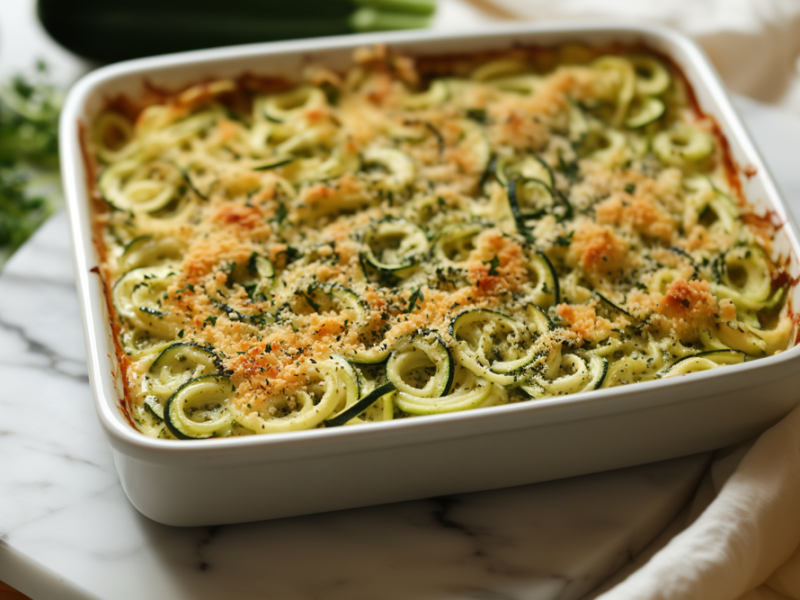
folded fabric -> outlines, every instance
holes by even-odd
[[[631,23],[655,23],[672,27],[690,36],[704,48],[731,90],[765,102],[776,103],[800,113],[800,80],[797,76],[796,61],[800,53],[800,3],[796,0],[661,0],[657,2],[643,2],[639,0],[522,0],[491,0],[493,4],[520,18],[538,20],[577,20],[600,19]]]
[[[735,600],[800,599],[800,408],[796,408],[789,416],[760,437],[719,491],[718,496],[691,526],[674,538],[646,564],[620,584],[601,596],[597,600]]]

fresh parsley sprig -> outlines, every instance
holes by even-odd
[[[52,197],[58,194],[48,192],[58,174],[58,120],[62,100],[60,92],[46,81],[46,66],[39,62],[38,75],[33,79],[17,77],[0,86],[0,264],[15,250],[20,247],[54,210],[56,205]],[[50,179],[51,186],[40,186],[43,179]]]

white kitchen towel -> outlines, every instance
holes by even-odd
[[[690,36],[704,48],[730,89],[764,102],[782,105],[800,114],[800,81],[796,62],[800,54],[800,0],[660,0],[650,2],[643,0],[490,0],[494,5],[519,18],[539,21],[600,19],[631,23],[654,23],[670,26]]]
[[[791,414],[760,437],[723,484],[726,475],[713,472],[716,467],[725,471],[725,464],[716,463],[712,468],[711,479],[719,488],[717,496],[693,524],[674,538],[643,566],[614,588],[600,596],[597,600],[755,600],[800,599],[800,408],[796,408]]]
[[[601,595],[596,600],[800,600],[800,407],[760,437],[735,467],[740,452],[724,453],[713,465],[706,482],[718,495],[694,522],[624,580]],[[800,114],[800,80],[797,63],[800,56],[800,0],[629,0],[491,0],[495,5],[520,18],[540,21],[601,19],[637,23],[654,23],[670,26],[692,37],[704,48],[730,89],[768,103],[781,105]]]

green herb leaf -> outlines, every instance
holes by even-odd
[[[497,256],[495,256],[489,261],[483,261],[483,264],[490,266],[488,273],[491,276],[497,276],[498,274],[499,260]]]
[[[569,246],[572,242],[574,234],[574,231],[569,231],[566,236],[557,236],[554,243],[559,246]]]
[[[408,308],[403,312],[408,313],[414,312],[418,307],[424,300],[424,295],[422,292],[422,287],[420,286],[413,292],[409,298],[408,303]]]

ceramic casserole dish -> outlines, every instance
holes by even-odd
[[[197,82],[249,73],[291,76],[310,60],[339,70],[349,65],[354,48],[380,43],[417,55],[467,54],[527,45],[549,46],[576,42],[590,45],[641,44],[668,57],[683,70],[703,111],[715,119],[729,144],[745,196],[760,212],[771,211],[782,224],[773,243],[777,254],[791,257],[786,271],[798,277],[800,248],[796,227],[768,171],[735,112],[712,66],[695,44],[679,34],[661,28],[584,25],[561,26],[528,24],[465,34],[421,32],[355,36],[236,47],[151,58],[108,66],[86,76],[72,89],[61,117],[61,154],[91,382],[99,418],[109,438],[122,484],[133,505],[147,517],[166,524],[188,526],[244,522],[524,484],[646,463],[714,449],[749,438],[779,420],[796,404],[800,373],[800,347],[773,356],[692,375],[484,409],[353,427],[327,428],[281,434],[179,442],[145,437],[131,426],[121,409],[122,384],[103,285],[93,269],[99,263],[91,223],[87,172],[79,130],[99,114],[110,98],[121,94],[138,97],[148,85],[176,90]],[[794,306],[799,301],[797,287],[792,290]]]

